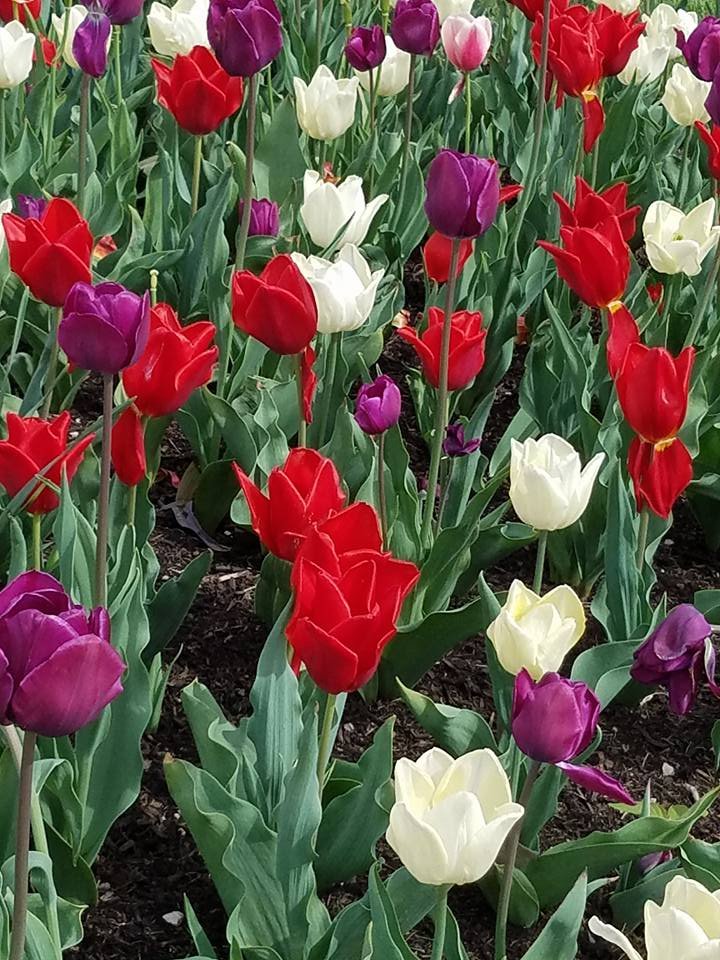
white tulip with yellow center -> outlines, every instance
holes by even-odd
[[[582,637],[585,629],[585,613],[581,601],[568,585],[559,585],[541,597],[518,580],[514,580],[500,613],[487,629],[487,634],[496,652],[499,662],[508,673],[516,675],[525,668],[534,680],[538,681],[547,673],[558,672],[566,655]]]
[[[524,813],[524,808],[513,801],[509,781],[496,755],[490,749],[476,750],[456,760],[439,748],[432,748],[415,762],[403,757],[395,766],[395,802],[391,810],[386,839],[413,877],[422,883],[433,885],[450,885],[476,882],[490,870],[511,830]]]
[[[700,273],[703,261],[709,252],[716,246],[720,233],[720,226],[715,225],[715,201],[711,198],[698,205],[687,214],[665,201],[656,201],[649,206],[643,224],[643,234],[646,252],[651,265],[658,272],[671,275],[682,273],[688,276],[694,276]]]
[[[323,180],[315,170],[306,170],[303,181],[304,200],[300,210],[300,216],[314,244],[321,248],[329,247],[342,231],[341,239],[346,243],[360,245],[364,240],[374,216],[389,198],[387,194],[380,194],[369,202],[365,202],[362,177],[350,176],[338,184]]]
[[[354,122],[357,98],[358,78],[337,79],[327,65],[319,65],[308,86],[299,76],[293,79],[296,101],[296,111],[298,122],[302,130],[311,138],[322,141],[334,140],[346,132]]]

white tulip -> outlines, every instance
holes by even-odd
[[[345,243],[333,261],[314,256],[306,257],[297,253],[292,253],[292,258],[313,290],[318,308],[318,332],[323,333],[335,333],[355,330],[365,323],[373,308],[378,286],[385,273],[382,269],[372,272],[367,262],[356,247]]]
[[[682,273],[688,276],[694,276],[700,273],[703,260],[716,245],[720,234],[720,226],[714,225],[715,213],[715,200],[708,199],[686,214],[665,201],[654,201],[648,209],[643,224],[643,234],[646,252],[651,265],[658,272],[672,275]]]
[[[67,8],[63,17],[52,14],[52,24],[58,39],[58,46],[62,46],[61,53],[67,65],[74,69],[80,68],[73,54],[73,42],[77,30],[87,17],[88,11],[84,5],[74,5]],[[112,35],[108,35],[105,51],[109,50]],[[65,16],[68,18],[67,33],[65,33]],[[65,44],[61,43],[65,37]]]
[[[378,70],[373,71],[373,75],[376,82],[376,91],[378,96],[395,96],[406,88],[409,82],[411,63],[411,55],[405,51],[398,49],[388,34],[386,38],[386,56]],[[360,83],[364,90],[369,91],[369,71],[355,71]]]
[[[5,234],[2,225],[2,215],[12,212],[12,199],[9,198],[0,202],[0,254],[5,246]]]
[[[711,83],[699,79],[693,75],[688,66],[681,64],[675,64],[667,81],[661,102],[675,123],[681,126],[692,126],[697,121],[705,122],[709,120],[709,116],[705,103],[711,88]]]
[[[579,455],[572,445],[562,438],[548,433],[537,440],[530,438],[523,443],[511,440],[510,498],[516,513],[520,519],[537,530],[548,531],[563,529],[575,523],[585,510],[604,459],[604,453],[596,454],[583,469]]]
[[[636,10],[640,4],[640,0],[593,0],[597,4],[601,3],[613,10],[625,15],[629,14]]]
[[[644,905],[645,940],[647,960],[716,960],[720,955],[720,891],[712,893],[699,883],[681,876],[676,876],[667,884],[661,906],[648,899]],[[626,935],[613,926],[593,917],[589,920],[589,928],[592,933],[620,948],[630,960],[642,960],[641,954],[631,943]]]
[[[296,99],[296,111],[299,124],[303,131],[313,139],[327,141],[335,139],[347,131],[354,122],[357,98],[358,78],[338,80],[326,65],[320,65],[308,85],[302,79],[295,77],[293,81]]]
[[[338,184],[323,180],[315,170],[306,170],[303,181],[304,200],[300,210],[300,216],[314,244],[321,248],[329,246],[341,233],[344,242],[360,246],[364,240],[374,216],[389,198],[387,194],[381,194],[366,204],[364,196],[362,178],[358,176],[350,176]]]
[[[390,813],[387,841],[414,878],[424,884],[441,885],[473,883],[483,877],[493,865],[509,833],[524,813],[524,808],[513,801],[509,781],[496,755],[488,749],[474,751],[456,760],[440,749],[433,748],[414,762],[406,758],[399,759],[395,768],[395,802]]]
[[[566,655],[580,639],[585,629],[585,613],[581,601],[568,585],[560,585],[541,597],[518,580],[514,580],[500,613],[487,629],[487,635],[494,647],[500,663],[509,674],[516,675],[524,668],[537,682],[547,673],[558,671]]]
[[[27,79],[32,69],[35,40],[34,35],[26,30],[24,26],[17,20],[12,20],[0,28],[0,89],[11,89],[17,87]]]
[[[147,20],[152,45],[158,54],[171,57],[188,54],[196,46],[209,47],[207,31],[207,19],[210,0],[179,0],[171,7],[155,0],[152,4],[148,13]]]

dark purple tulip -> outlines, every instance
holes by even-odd
[[[690,69],[697,78],[708,82],[713,80],[720,60],[720,19],[710,16],[704,18],[686,39],[682,31],[677,31],[677,45],[683,54]]]
[[[386,375],[381,375],[369,384],[363,384],[358,391],[356,402],[355,418],[357,423],[366,434],[373,435],[381,434],[398,423],[401,409],[401,394],[399,388],[392,378]]]
[[[58,335],[59,343],[71,362],[78,367],[106,374],[115,374],[136,361],[145,347],[149,330],[150,306],[149,293],[141,297],[116,283],[105,282],[95,286],[79,281],[71,287],[64,304]]]
[[[647,854],[637,860],[637,867],[640,874],[644,876],[662,864],[673,860],[673,853],[669,850],[664,851]]]
[[[140,15],[143,7],[143,0],[99,0],[101,6],[113,25],[118,26],[127,24]]]
[[[345,47],[345,56],[351,66],[357,71],[364,72],[372,70],[379,66],[384,61],[386,54],[386,41],[384,32],[380,26],[375,25],[371,27],[357,27],[352,30]]]
[[[208,38],[214,53],[226,72],[234,76],[250,77],[256,74],[276,58],[282,47],[281,14],[274,0],[211,0],[208,15]]]
[[[79,66],[83,72],[95,78],[101,77],[106,72],[108,57],[108,41],[112,28],[112,23],[106,14],[98,9],[90,11],[85,19],[78,28],[73,39],[72,48],[73,55]]]
[[[16,203],[17,214],[26,219],[40,219],[48,205],[48,201],[42,197],[36,197],[28,195],[18,195]]]
[[[57,737],[71,734],[97,718],[106,705],[122,693],[121,679],[125,664],[110,643],[110,627],[108,613],[104,608],[97,608],[88,613],[80,606],[73,604],[57,580],[46,573],[28,572],[17,577],[0,592],[0,724],[16,724],[23,729],[44,736]]]
[[[706,675],[712,692],[720,697],[720,689],[714,680],[715,666],[715,654],[710,641],[712,631],[709,623],[695,607],[689,604],[683,604],[674,608],[665,619],[634,653],[634,662],[630,672],[633,678],[642,684],[663,686],[668,690],[670,711],[678,715],[686,715],[693,706],[702,676]]]
[[[720,71],[717,71],[713,79],[710,91],[705,102],[705,106],[714,124],[720,125]]]
[[[278,204],[268,199],[252,199],[248,236],[262,236],[277,237],[280,229]],[[244,208],[244,200],[240,200],[238,207],[238,215],[241,220]]]
[[[398,48],[411,54],[427,56],[432,54],[440,38],[440,22],[437,8],[432,0],[398,0],[395,8],[390,30],[391,36]]]
[[[442,149],[431,163],[426,182],[425,212],[433,228],[447,237],[456,239],[478,237],[487,231],[494,221],[499,203],[500,187],[497,162],[492,160],[458,152],[448,149]]]
[[[475,453],[481,446],[481,438],[465,439],[465,434],[464,425],[459,422],[448,424],[443,444],[443,451],[447,456],[454,457],[466,456]]]

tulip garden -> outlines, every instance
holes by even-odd
[[[646,0],[242,0],[88,0],[0,0],[0,547],[0,960],[610,960],[720,960],[720,677],[715,675],[720,615],[720,19],[695,0],[687,9]]]

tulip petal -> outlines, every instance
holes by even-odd
[[[635,802],[627,790],[621,785],[619,781],[597,768],[586,765],[576,765],[565,762],[560,762],[555,765],[563,771],[570,780],[589,791],[597,793],[615,802],[631,805]]]
[[[391,810],[386,838],[389,845],[396,852],[411,875],[420,882],[432,885],[442,885],[448,882],[448,858],[440,838],[434,830],[413,814],[405,803],[396,803]]]
[[[630,960],[643,960],[642,956],[633,946],[627,936],[615,927],[609,924],[602,922],[598,917],[592,916],[589,922],[589,929],[592,934],[620,948]]]

